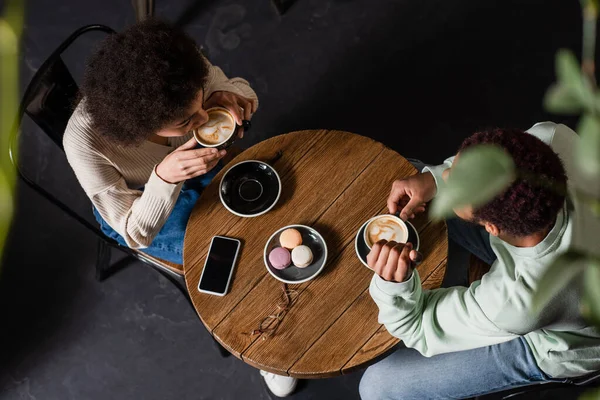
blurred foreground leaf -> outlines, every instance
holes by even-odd
[[[560,49],[556,55],[555,63],[556,73],[559,83],[569,86],[580,88],[583,86],[582,76],[579,63],[573,52],[567,49]]]
[[[578,400],[600,400],[600,389],[591,389],[578,398],[580,399]]]
[[[0,21],[0,155],[0,259],[4,249],[4,245],[10,225],[13,211],[13,194],[16,178],[14,169],[8,157],[9,140],[18,113],[19,97],[18,59],[19,41],[23,25],[23,1],[17,0],[7,0],[4,7],[4,14]]]
[[[561,84],[553,84],[546,93],[544,99],[544,107],[550,112],[558,114],[571,115],[578,115],[583,110],[583,106],[579,96],[576,90],[569,86]]]
[[[598,177],[600,176],[600,120],[595,116],[586,113],[581,119],[579,124],[577,133],[580,135],[580,139],[577,143],[577,151],[576,158],[579,169],[585,174],[589,176]]]
[[[586,266],[585,261],[587,257],[584,253],[573,251],[569,251],[557,257],[549,267],[541,279],[539,283],[533,299],[531,308],[533,313],[538,313],[547,305],[550,300],[575,278],[578,274],[582,272]]]
[[[555,62],[555,66],[557,78],[557,82],[550,87],[546,93],[544,100],[544,104],[547,110],[554,113],[572,115],[580,112],[584,109],[593,112],[597,107],[592,85],[588,78],[582,72],[578,60],[570,50],[562,49],[557,52]]]
[[[600,261],[591,259],[584,273],[584,293],[582,307],[582,314],[586,319],[597,326],[600,326]]]
[[[438,193],[432,203],[431,213],[434,218],[443,218],[452,215],[454,208],[469,205],[476,207],[484,204],[507,188],[515,178],[515,167],[512,158],[500,147],[492,145],[478,145],[461,152],[459,158],[454,164],[447,183],[439,186]]]

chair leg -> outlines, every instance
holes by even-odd
[[[213,337],[213,339],[214,343],[222,358],[225,358],[230,356],[232,354],[227,350]]]
[[[188,292],[185,285],[185,281],[183,279],[177,280],[166,274],[162,273],[165,277],[171,281],[181,292],[188,302],[193,310],[195,311],[195,308]],[[212,340],[220,355],[224,358],[228,357],[232,354],[227,350],[211,335]]]
[[[280,16],[283,16],[291,6],[296,0],[272,0],[272,2]]]
[[[110,275],[110,271],[111,249],[104,239],[98,238],[97,245],[96,275],[96,279],[99,281],[103,281]]]
[[[99,282],[103,281],[117,272],[125,268],[134,258],[130,255],[120,260],[113,264],[110,263],[111,259],[111,244],[102,238],[98,238],[97,247],[96,277]]]
[[[99,281],[102,281],[115,272],[125,267],[129,260],[136,258],[131,255],[125,259],[118,262],[113,266],[110,265],[111,253],[111,246],[104,240],[100,238],[98,240],[98,255],[96,269],[96,276]],[[187,289],[183,276],[174,276],[174,274],[164,270],[146,261],[140,260],[159,273],[177,287],[193,309],[194,309],[193,303]],[[211,336],[212,340],[220,354],[224,358],[229,356],[232,354],[227,350],[215,339]]]
[[[159,273],[168,280],[176,287],[178,288],[189,304],[191,308],[195,311],[195,308],[192,301],[189,293],[187,290],[185,282],[183,276],[175,276],[171,273],[170,273],[151,264],[147,264]],[[232,354],[227,350],[211,335],[214,344],[222,357],[225,358]]]

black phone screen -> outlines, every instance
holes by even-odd
[[[236,257],[239,245],[239,241],[218,237],[214,237],[212,243],[199,285],[199,289],[217,293],[224,293],[227,287],[228,281],[235,262]]]

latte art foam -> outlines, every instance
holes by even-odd
[[[209,120],[203,125],[199,127],[196,131],[197,138],[202,142],[209,145],[216,145],[224,142],[230,138],[235,129],[235,123],[232,116],[226,111],[217,109],[208,111]]]
[[[367,236],[369,243],[371,246],[381,240],[392,241],[400,243],[406,242],[408,234],[404,227],[399,224],[394,218],[385,217],[381,217],[372,221],[368,226]]]

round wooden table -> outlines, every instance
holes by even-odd
[[[238,155],[228,166],[241,161],[254,159],[267,162],[276,169],[282,179],[282,194],[276,207],[264,215],[254,218],[241,218],[227,211],[219,201],[218,186],[226,167],[205,190],[193,211],[187,227],[184,250],[184,268],[187,287],[197,313],[216,340],[237,357],[257,368],[278,374],[302,378],[321,378],[339,375],[367,366],[388,353],[399,342],[377,322],[378,310],[367,290],[373,273],[360,263],[355,252],[354,241],[357,230],[369,218],[387,211],[386,202],[392,181],[418,172],[409,162],[394,151],[371,139],[346,132],[318,130],[295,132],[275,137],[258,144]],[[315,280],[289,287],[297,292],[296,300],[274,335],[268,338],[252,333],[264,318],[275,313],[282,296],[282,284],[268,273],[263,262],[263,249],[269,236],[279,228],[291,224],[311,225],[322,234],[328,244],[329,256],[325,269]],[[224,298],[198,292],[197,287],[211,239],[215,234],[241,239],[242,245],[229,293]],[[425,214],[412,221],[420,233],[422,251],[425,257],[418,269],[424,286],[430,288],[438,287],[444,275],[447,255],[447,239],[445,223],[430,223]]]

